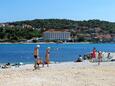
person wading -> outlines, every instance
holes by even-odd
[[[99,66],[101,61],[102,63],[102,52],[100,50],[98,53],[98,64]]]
[[[91,54],[92,60],[92,62],[95,62],[96,56],[96,48],[93,48],[92,55]]]

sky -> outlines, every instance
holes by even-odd
[[[115,0],[0,0],[0,22],[9,22],[25,20],[42,19],[63,19],[80,20],[99,19],[102,20],[113,22],[115,22]]]

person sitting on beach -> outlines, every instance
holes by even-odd
[[[83,60],[86,60],[87,59],[87,55],[84,55],[83,58]]]
[[[75,62],[82,62],[83,60],[83,59],[80,54],[79,57]]]
[[[21,65],[25,65],[24,64],[23,62],[19,62],[14,64],[11,66],[20,67]]]
[[[2,66],[0,67],[4,69],[6,68],[10,68],[11,67],[10,63],[8,63]]]
[[[44,63],[48,65],[46,66],[49,67],[50,61],[50,48],[49,46],[46,50],[45,61]]]

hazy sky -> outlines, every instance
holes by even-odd
[[[64,19],[81,20],[97,19],[110,21],[115,22],[115,0],[0,0],[0,22],[18,21],[23,20],[41,19],[57,18]]]

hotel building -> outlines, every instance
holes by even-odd
[[[47,31],[43,33],[44,40],[70,40],[70,32],[62,31]]]

